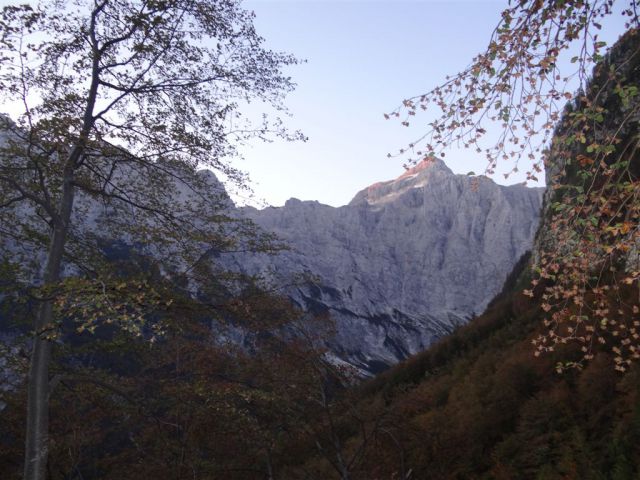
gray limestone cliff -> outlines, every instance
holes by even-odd
[[[453,174],[441,160],[427,160],[393,180],[374,184],[356,194],[350,204],[336,208],[309,201],[289,200],[284,207],[262,209],[236,208],[213,173],[201,171],[186,184],[169,166],[166,178],[157,177],[149,187],[144,172],[121,166],[112,176],[119,190],[140,205],[148,201],[149,188],[155,189],[151,199],[175,211],[176,217],[192,219],[192,224],[205,226],[219,213],[231,217],[245,217],[288,243],[291,248],[277,255],[222,252],[211,254],[212,262],[220,268],[261,275],[277,286],[290,285],[283,292],[309,314],[329,314],[335,323],[335,335],[327,342],[335,361],[351,364],[365,374],[372,374],[421,350],[483,310],[501,288],[506,277],[522,254],[530,249],[538,223],[543,191],[519,186],[499,186],[487,178]],[[79,193],[74,210],[73,237],[125,242],[176,271],[186,264],[172,242],[148,242],[141,237],[159,221],[152,215],[147,217],[133,211],[127,203],[103,202]],[[42,247],[0,235],[0,254],[10,255],[16,260],[33,263],[32,274],[37,281]],[[13,209],[3,213],[23,222],[38,221],[35,209]],[[86,249],[82,241],[74,251],[69,241],[68,252],[81,261]],[[227,230],[221,223],[220,237],[224,239],[236,227],[234,222]],[[195,245],[213,250],[210,245]],[[67,270],[76,271],[70,263]]]
[[[300,274],[311,275],[313,280],[290,288],[287,293],[304,311],[329,313],[336,323],[336,335],[328,344],[339,361],[344,361],[367,373],[373,373],[419,351],[484,309],[498,291],[517,260],[531,247],[539,218],[543,189],[520,186],[499,186],[487,178],[455,175],[440,160],[426,160],[394,180],[375,184],[359,192],[348,205],[336,208],[311,201],[290,200],[282,207],[259,210],[247,207],[241,211],[264,229],[275,233],[291,245],[291,250],[275,256],[243,254],[234,258],[235,268],[249,274],[262,274],[279,283]]]

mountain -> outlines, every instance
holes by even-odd
[[[283,291],[300,309],[311,314],[328,314],[335,323],[335,334],[327,342],[337,364],[345,362],[369,376],[420,351],[485,309],[518,259],[531,247],[541,208],[543,189],[532,189],[521,186],[500,186],[484,176],[455,175],[441,160],[427,159],[393,180],[377,183],[357,193],[348,205],[336,208],[309,201],[289,200],[283,208],[236,208],[213,173],[180,171],[167,163],[165,176],[156,180],[154,198],[177,218],[189,219],[190,224],[215,231],[220,239],[256,239],[252,228],[241,220],[253,220],[263,231],[275,234],[291,247],[278,255],[250,253],[224,253],[225,249],[248,251],[253,247],[223,241],[213,257],[212,265],[252,275],[260,275],[279,288],[290,285]],[[70,253],[66,270],[70,275],[92,260],[85,242],[74,243],[74,239],[96,239],[96,245],[129,244],[138,254],[154,256],[164,271],[180,271],[211,245],[193,243],[190,256],[182,257],[180,239],[160,237],[150,243],[145,236],[165,220],[154,215],[155,204],[141,212],[130,204],[146,206],[149,201],[146,180],[148,172],[126,162],[113,163],[106,159],[93,166],[101,178],[110,178],[120,195],[107,201],[78,192],[73,214],[83,221],[75,222],[67,248]],[[32,267],[29,271],[37,283],[42,247],[31,238],[0,237],[0,252]],[[45,239],[47,226],[30,205],[4,209],[2,213],[31,224],[29,231],[39,231]],[[16,132],[8,123],[3,128]]]
[[[441,160],[427,159],[393,180],[374,184],[357,193],[348,205],[336,208],[313,201],[288,200],[284,206],[263,209],[243,208],[242,214],[289,243],[292,249],[275,256],[244,254],[235,256],[233,267],[245,273],[265,275],[276,284],[290,283],[292,278],[306,275],[310,280],[289,288],[287,293],[299,307],[308,312],[330,314],[336,325],[336,335],[328,344],[337,358],[369,374],[377,372],[423,349],[485,309],[491,298],[500,290],[507,274],[522,255],[530,248],[537,228],[543,189],[498,185],[486,177],[455,175]]]

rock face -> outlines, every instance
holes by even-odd
[[[327,342],[337,362],[347,362],[366,374],[372,374],[419,351],[484,309],[490,300],[501,288],[505,278],[521,255],[531,247],[538,222],[543,190],[516,186],[499,186],[487,178],[455,175],[440,160],[427,160],[393,180],[372,185],[358,193],[348,205],[339,208],[291,199],[282,208],[236,208],[213,174],[204,171],[197,175],[198,193],[172,181],[174,174],[157,184],[155,199],[177,211],[177,215],[207,225],[208,217],[220,212],[247,217],[290,244],[292,249],[276,256],[253,254],[214,255],[220,267],[273,278],[275,285],[293,285],[285,292],[304,310],[311,313],[329,313],[335,322],[335,336]],[[154,227],[155,217],[143,218],[125,205],[100,203],[89,196],[78,195],[74,213],[79,220],[74,226],[74,233],[83,238],[96,234],[106,239],[144,246],[147,242],[135,242],[134,234],[140,223]],[[144,173],[124,169],[116,177],[120,189],[140,205],[147,201]],[[41,248],[8,238],[8,244],[0,236],[0,252],[19,259],[33,259],[33,278],[38,278]],[[185,263],[174,251],[171,242],[163,247],[155,244],[142,252],[177,268]],[[17,209],[3,212],[26,221],[37,217],[33,209]],[[81,258],[85,249],[81,242],[71,257]],[[312,276],[312,281],[297,282],[293,279]],[[209,211],[209,203],[215,204],[216,212]],[[225,239],[228,231],[220,231],[220,236]]]
[[[336,208],[309,201],[289,200],[283,207],[258,210],[251,208],[242,209],[245,215],[290,243],[293,249],[276,256],[245,255],[235,258],[236,267],[247,273],[260,273],[283,280],[298,274],[313,274],[314,281],[291,288],[287,294],[305,311],[330,313],[336,324],[336,335],[330,342],[331,349],[338,359],[355,366],[364,373],[374,373],[419,351],[484,309],[493,296],[501,289],[506,276],[520,256],[530,249],[539,219],[543,190],[516,186],[499,186],[487,178],[455,175],[440,160],[426,160],[396,179],[372,185],[358,193],[348,205]]]

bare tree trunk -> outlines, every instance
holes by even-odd
[[[48,383],[49,375],[49,367],[51,352],[51,342],[42,338],[39,334],[34,340],[28,383],[27,423],[26,432],[26,444],[24,470],[24,479],[33,480],[44,480],[46,475],[46,469],[48,454],[48,434],[49,414],[48,403],[49,387]],[[47,315],[43,313],[39,313],[37,323]],[[47,305],[42,305],[41,310],[47,309]]]
[[[53,301],[47,298],[41,305],[34,323],[34,339],[28,381],[27,419],[24,470],[24,480],[46,480],[49,447],[48,441],[49,425],[49,370],[53,343],[47,337],[47,333],[53,333]],[[46,286],[60,281],[62,260],[74,201],[73,168],[74,162],[70,157],[65,172],[63,191],[58,214],[55,220],[43,279]]]

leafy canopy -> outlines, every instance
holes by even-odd
[[[525,178],[533,181],[546,168],[548,186],[543,224],[551,230],[538,235],[537,275],[529,295],[539,292],[549,331],[535,342],[536,352],[552,351],[558,343],[578,342],[586,360],[592,357],[594,344],[608,344],[615,354],[618,370],[626,370],[632,360],[640,358],[640,301],[623,301],[640,281],[639,247],[640,243],[640,173],[638,153],[638,40],[639,19],[637,0],[564,1],[518,0],[509,2],[485,49],[466,69],[426,93],[404,100],[401,106],[384,116],[398,118],[406,127],[422,111],[435,112],[423,135],[397,153],[416,161],[424,157],[443,156],[445,148],[458,144],[485,156],[488,163],[485,173],[493,174],[501,161],[517,173],[523,158],[530,166]],[[598,37],[606,16],[622,14],[628,33],[609,53],[605,53],[606,44]],[[575,68],[569,72],[561,70],[565,63]],[[579,367],[582,362],[568,362]]]

